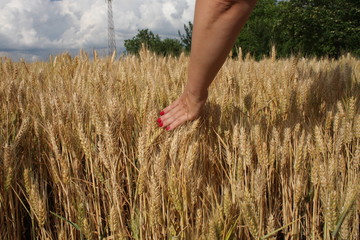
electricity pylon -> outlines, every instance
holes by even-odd
[[[112,55],[116,49],[115,35],[114,26],[113,16],[112,5],[112,0],[104,0],[108,2],[108,45],[109,55]]]

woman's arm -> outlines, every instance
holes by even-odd
[[[171,130],[177,127],[187,121],[195,119],[199,114],[206,101],[208,88],[225,61],[241,29],[244,25],[256,3],[258,0],[197,0],[195,8],[194,26],[193,30],[191,51],[188,74],[188,80],[183,94],[175,101],[160,113],[161,117],[158,120],[159,126]]]

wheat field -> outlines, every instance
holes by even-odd
[[[24,239],[207,239],[360,239],[360,195],[360,60],[348,55],[337,60],[296,58],[276,59],[275,50],[270,57],[257,62],[249,56],[243,59],[228,59],[209,90],[209,99],[200,118],[168,133],[157,127],[156,120],[160,111],[179,96],[186,81],[188,56],[182,55],[178,58],[157,56],[143,49],[138,57],[100,58],[81,51],[76,58],[64,53],[45,62],[14,62],[4,56],[0,61],[0,239]]]

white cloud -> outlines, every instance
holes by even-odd
[[[60,1],[40,0],[0,0],[0,52],[0,56],[11,50],[21,51],[22,50],[26,51],[32,49],[90,49],[94,48],[98,49],[107,47],[107,3],[103,0],[64,0]],[[148,28],[155,33],[161,36],[170,36],[177,37],[177,30],[183,30],[183,25],[192,20],[195,0],[113,0],[113,11],[117,45],[120,50],[124,40],[132,37],[136,34],[138,29]]]
[[[3,57],[8,57],[14,59],[24,59],[32,61],[36,61],[41,60],[41,56],[38,55],[33,53],[28,53],[17,51],[0,51],[0,56]]]

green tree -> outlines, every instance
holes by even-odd
[[[241,32],[235,43],[233,50],[233,55],[237,56],[236,55],[239,47],[241,47],[244,54],[251,53],[256,59],[260,59],[263,55],[268,55],[271,49],[273,43],[273,35],[274,29],[278,16],[278,6],[276,0],[259,0],[250,17]]]
[[[180,41],[176,39],[172,39],[168,38],[161,41],[161,51],[157,53],[162,55],[165,56],[169,55],[174,56],[178,56],[182,53],[183,49],[183,47]]]
[[[125,41],[124,45],[126,49],[126,52],[130,54],[138,54],[143,44],[150,50],[155,52],[159,51],[161,42],[159,35],[156,35],[147,29],[142,29],[144,30],[138,30],[138,34],[134,37],[132,39],[126,40]]]
[[[353,54],[360,55],[360,0],[292,0],[279,3],[279,19],[275,27],[274,38],[280,55],[285,56],[291,53],[300,53],[306,56],[321,56],[338,57],[344,52],[352,52]]]
[[[183,50],[182,44],[179,40],[175,39],[169,39],[169,38],[162,40],[160,39],[159,35],[155,34],[147,29],[138,30],[138,34],[131,39],[126,40],[124,45],[128,54],[138,54],[141,49],[142,45],[143,45],[151,51],[163,56],[170,55],[175,56],[179,56]]]
[[[179,30],[178,32],[179,36],[186,52],[189,53],[191,50],[192,33],[193,29],[193,24],[190,22],[188,22],[188,25],[184,25],[185,34],[181,34]]]

